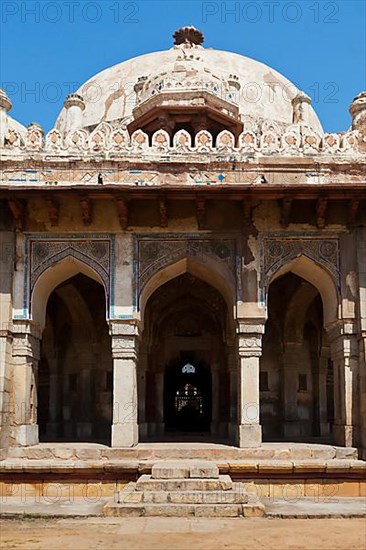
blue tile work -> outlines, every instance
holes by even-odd
[[[184,258],[199,258],[204,264],[208,257],[220,263],[234,279],[237,295],[240,290],[240,281],[238,281],[238,262],[240,270],[241,259],[237,252],[237,240],[231,236],[210,235],[199,233],[156,233],[154,234],[135,234],[134,239],[133,282],[133,305],[135,310],[139,308],[139,299],[142,289],[148,280],[161,269],[173,264]],[[147,246],[151,248],[152,257],[146,250]]]
[[[21,314],[15,316],[16,319],[31,319],[31,307],[32,293],[35,283],[44,271],[49,267],[68,256],[73,256],[87,265],[99,274],[105,287],[107,308],[107,318],[113,318],[114,314],[115,286],[115,236],[111,234],[81,233],[71,234],[26,234],[24,250],[24,279],[23,310]],[[34,251],[38,244],[38,255],[43,247],[46,252],[46,261],[38,260],[39,265],[35,265]],[[98,243],[105,243],[103,261],[98,261]],[[95,258],[90,253],[90,247],[95,247]],[[54,253],[50,252],[53,246]]]

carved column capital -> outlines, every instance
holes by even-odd
[[[130,359],[137,360],[139,329],[137,321],[133,320],[114,320],[109,322],[109,332],[112,338],[112,355],[113,359]]]
[[[29,357],[27,358],[39,361],[40,358],[40,349],[41,329],[39,324],[32,321],[18,320],[14,320],[13,323],[13,352],[12,350],[13,357]]]
[[[331,356],[333,360],[337,360],[345,358],[349,358],[354,355],[357,356],[358,350],[357,333],[357,329],[355,320],[349,319],[342,319],[326,327],[330,344]]]
[[[238,348],[239,356],[244,357],[259,357],[262,353],[262,336],[264,333],[265,327],[265,323],[264,319],[238,319],[237,328]]]

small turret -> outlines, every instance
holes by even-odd
[[[352,117],[352,130],[359,131],[359,147],[362,151],[366,151],[366,91],[359,94],[353,101],[350,106],[349,111]]]
[[[302,91],[299,91],[296,95],[292,100],[293,114],[293,124],[308,124],[310,117],[310,112],[311,98],[306,94]]]
[[[12,107],[12,102],[3,89],[0,89],[0,146],[3,145],[5,136],[7,135],[8,127],[8,111],[10,111]]]
[[[73,93],[66,97],[65,101],[64,106],[67,112],[66,119],[66,123],[65,132],[68,132],[72,130],[76,130],[82,128],[83,111],[85,110],[85,103],[83,98],[80,94]]]

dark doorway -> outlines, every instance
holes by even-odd
[[[164,394],[164,419],[167,432],[205,432],[210,430],[212,403],[211,375],[209,369],[206,365],[197,363],[194,359],[188,357],[170,366],[167,370],[165,375]]]
[[[38,376],[38,414],[40,441],[68,441],[96,442],[109,444],[112,418],[112,366],[111,344],[106,317],[105,293],[102,285],[82,274],[78,274],[57,286],[49,297],[46,313],[46,324],[41,343],[41,353]]]

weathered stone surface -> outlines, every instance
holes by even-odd
[[[334,447],[330,447],[330,446],[326,447],[324,446],[320,448],[313,447],[312,450],[312,458],[317,459],[325,460],[334,459],[336,455],[336,451]]]
[[[195,462],[190,465],[189,472],[189,478],[219,478],[219,469],[215,463],[211,462]]]
[[[335,449],[336,453],[335,458],[338,459],[357,459],[358,457],[358,452],[356,448],[350,447],[336,447]]]
[[[111,517],[133,517],[140,516],[144,515],[144,508],[140,505],[132,505],[111,503],[107,503],[103,509],[103,515]]]
[[[60,447],[57,447],[53,450],[53,454],[56,459],[60,459],[64,460],[71,459],[74,457],[74,450],[70,447],[66,447],[68,446],[63,447],[59,446]]]
[[[96,448],[86,448],[82,449],[77,449],[75,452],[76,457],[81,460],[85,461],[92,460],[97,460],[101,458],[101,453],[100,449]]]
[[[174,462],[162,461],[156,463],[152,466],[151,475],[152,479],[167,479],[172,478],[177,479],[186,478],[190,477],[190,465],[182,461],[180,462]]]
[[[167,492],[161,491],[147,491],[139,494],[143,494],[143,499],[141,500],[145,503],[165,503],[163,502],[178,504],[233,504],[248,503],[248,495],[243,491],[171,491]]]
[[[248,504],[244,504],[242,507],[242,512],[245,518],[246,517],[261,517],[265,516],[265,506],[262,504],[258,502],[259,503]]]
[[[148,475],[142,475],[138,480],[136,484],[136,490],[141,491],[172,491],[183,490],[198,491],[217,490],[215,491],[224,490],[230,490],[232,487],[232,479],[227,475],[221,475],[216,479],[162,479],[164,480],[153,479]]]

